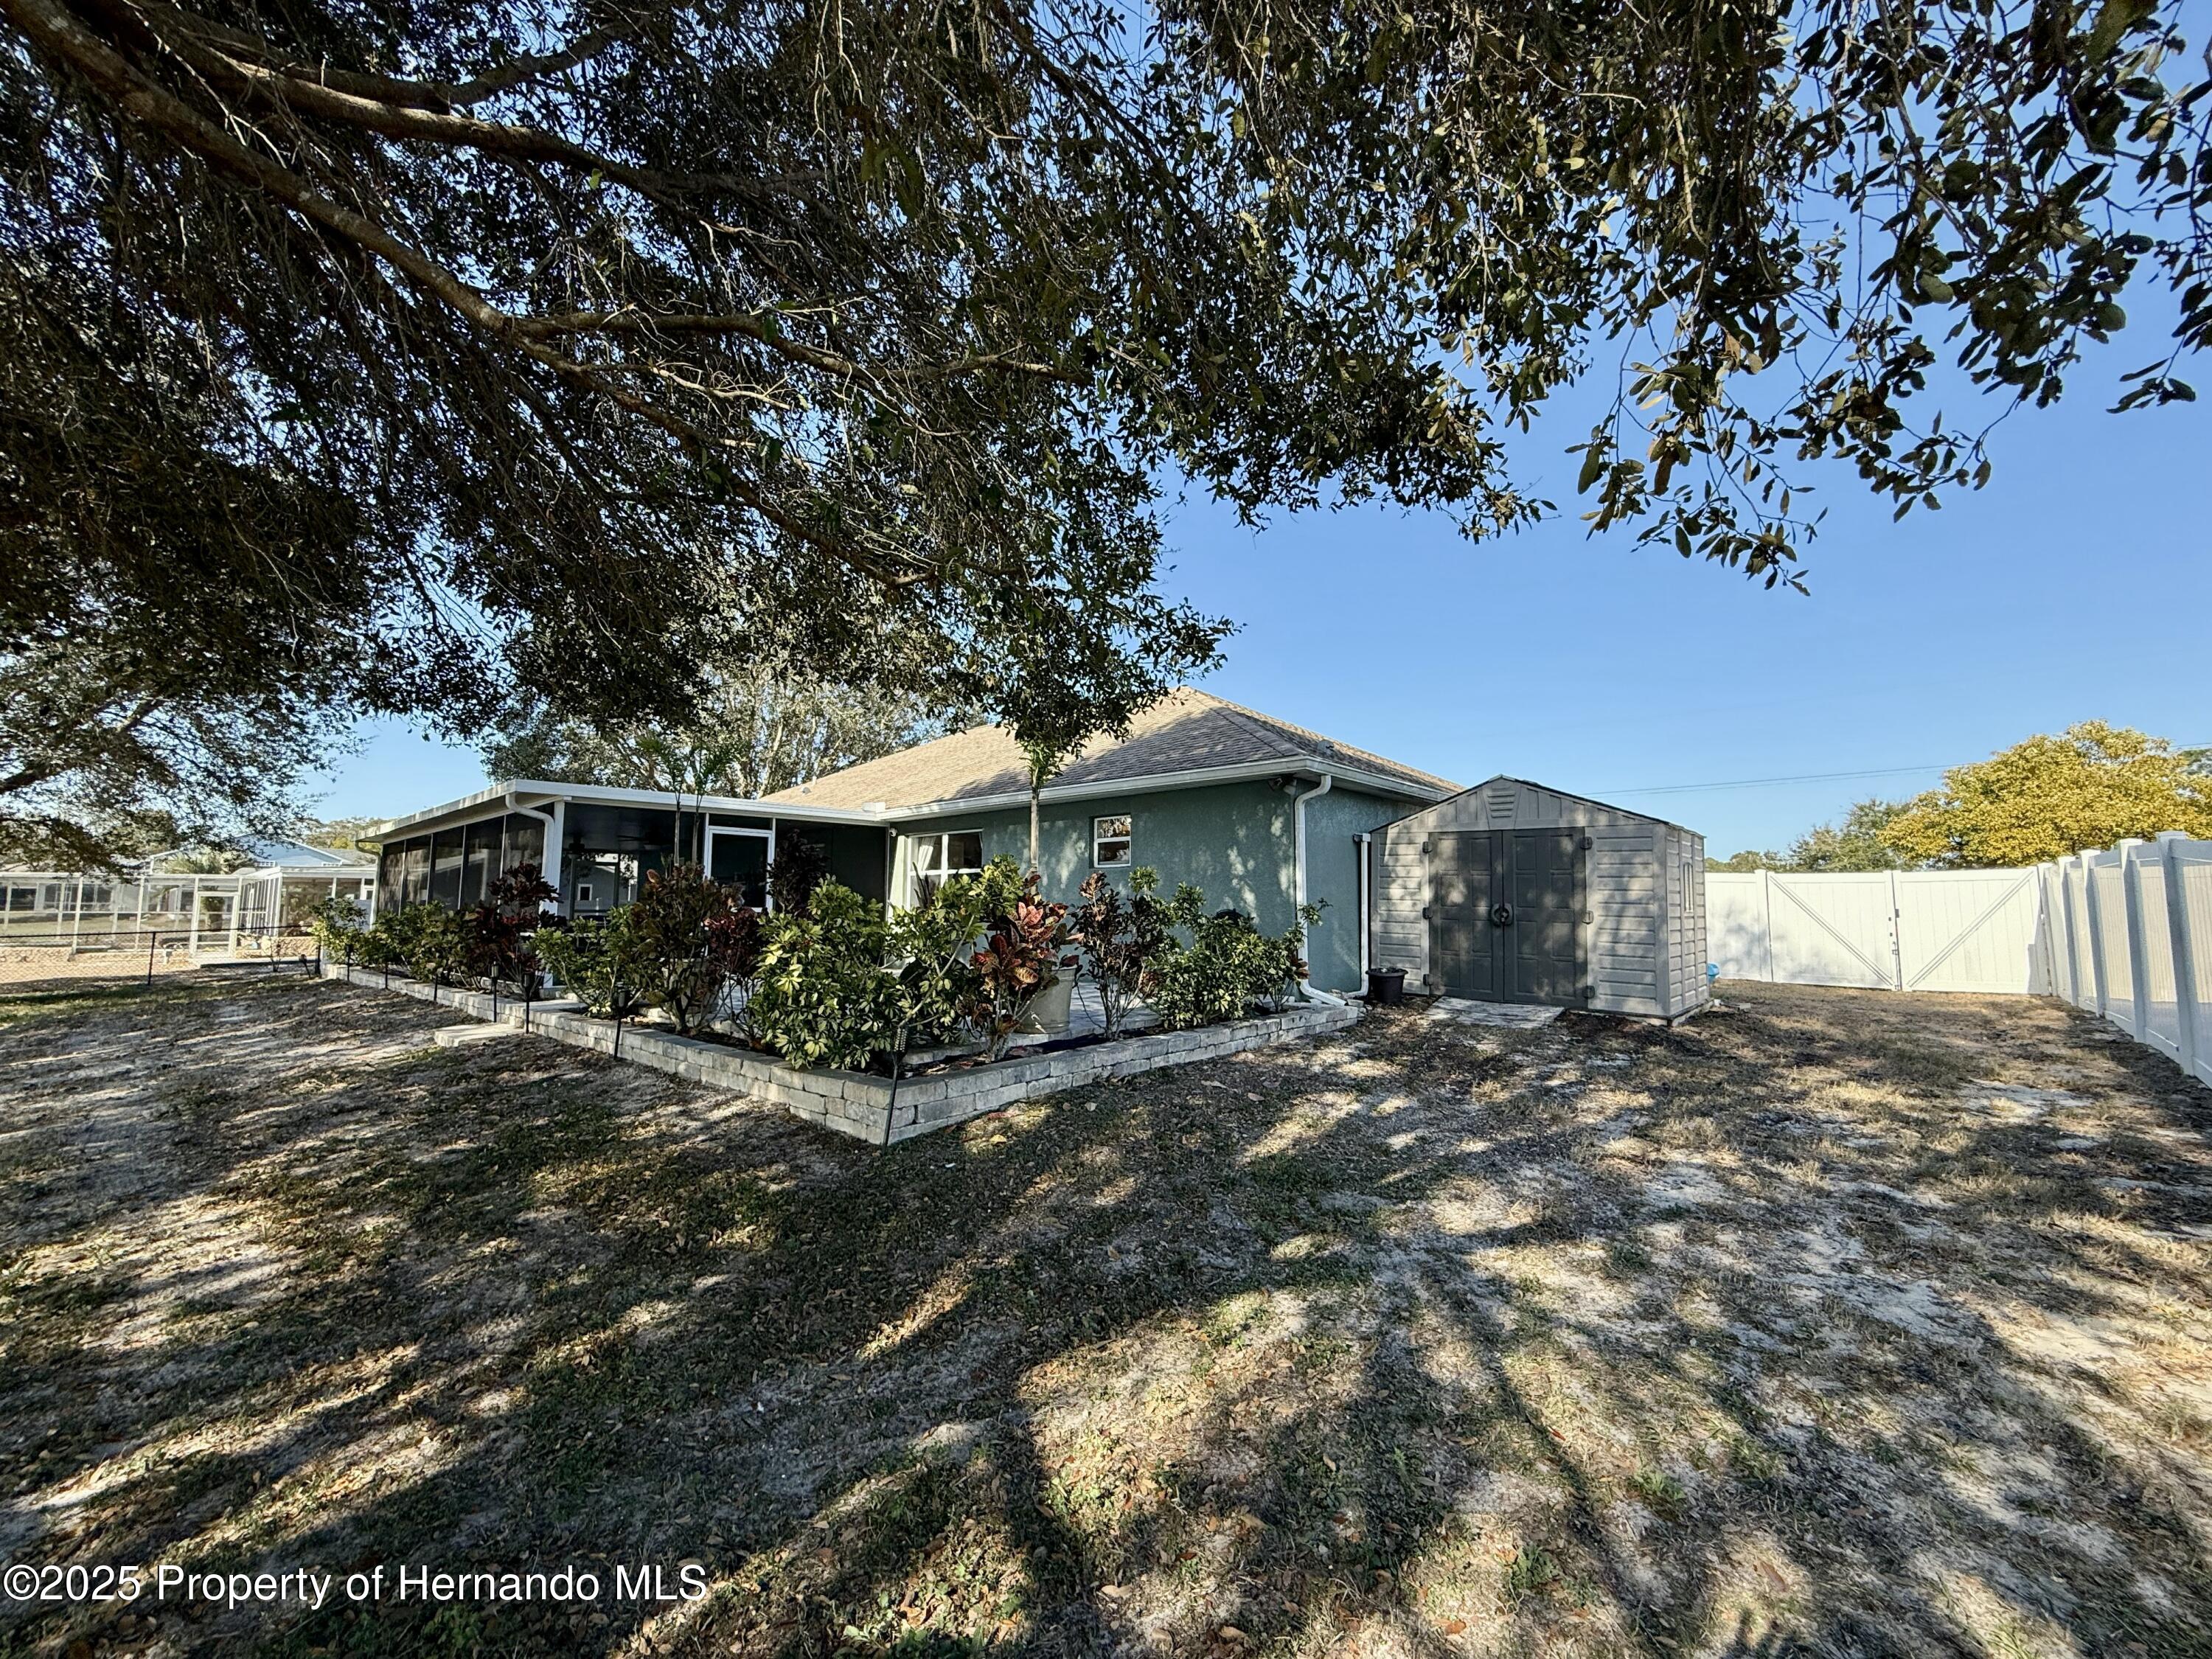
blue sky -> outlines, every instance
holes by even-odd
[[[1814,474],[1829,517],[1806,558],[1812,594],[1764,591],[1729,571],[1583,532],[1564,425],[1528,442],[1522,481],[1563,507],[1562,519],[1498,543],[1467,543],[1442,515],[1369,509],[1280,517],[1256,534],[1207,501],[1179,504],[1170,515],[1168,588],[1242,624],[1207,690],[1467,783],[1504,771],[1660,814],[1703,831],[1715,854],[1776,845],[1868,794],[1904,795],[1936,782],[1941,766],[1978,759],[2031,733],[2098,717],[2194,744],[2212,744],[2212,374],[2195,364],[2200,403],[2110,416],[2114,376],[2156,349],[2151,330],[2130,330],[2121,345],[2076,373],[2059,409],[2018,412],[1996,432],[1992,483],[1898,524],[1843,473]],[[322,813],[388,815],[464,793],[486,781],[475,757],[387,723],[373,725],[322,787]],[[1743,787],[1651,788],[1897,768],[1893,775]]]

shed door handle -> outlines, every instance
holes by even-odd
[[[1490,919],[1493,925],[1501,928],[1510,927],[1513,923],[1513,908],[1507,902],[1500,902],[1492,906],[1490,912]]]

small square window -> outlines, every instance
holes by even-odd
[[[576,896],[575,902],[580,905],[588,905],[593,902],[594,892],[593,884],[587,883],[578,883],[575,890]]]
[[[1128,866],[1132,859],[1132,818],[1126,815],[1095,817],[1093,821],[1094,866],[1103,868]]]

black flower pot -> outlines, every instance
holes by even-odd
[[[1366,1000],[1370,1005],[1395,1006],[1403,1002],[1406,972],[1401,969],[1370,969],[1366,979]]]

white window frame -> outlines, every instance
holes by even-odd
[[[1092,820],[1093,868],[1097,870],[1116,870],[1131,868],[1133,864],[1133,814],[1125,812],[1095,816]],[[1109,842],[1119,842],[1125,846],[1125,855],[1117,861],[1109,861],[1102,856],[1102,848]],[[1101,834],[1101,826],[1117,820],[1126,827],[1121,834],[1111,836]]]
[[[707,833],[705,871],[709,873],[714,867],[714,838],[720,836],[758,838],[767,842],[767,868],[772,868],[775,860],[776,834],[774,826],[765,830],[753,827],[719,826],[709,823]],[[773,892],[764,887],[763,911],[774,911]]]
[[[939,886],[954,877],[980,875],[986,861],[981,848],[982,837],[981,829],[957,829],[908,836],[910,844],[908,860],[910,903],[916,908],[924,901],[921,885],[925,879],[935,881]],[[977,838],[977,865],[957,869],[945,868],[941,861],[948,856],[950,841],[953,836],[972,835]],[[920,848],[934,842],[940,864],[938,867],[924,872],[920,860]]]

